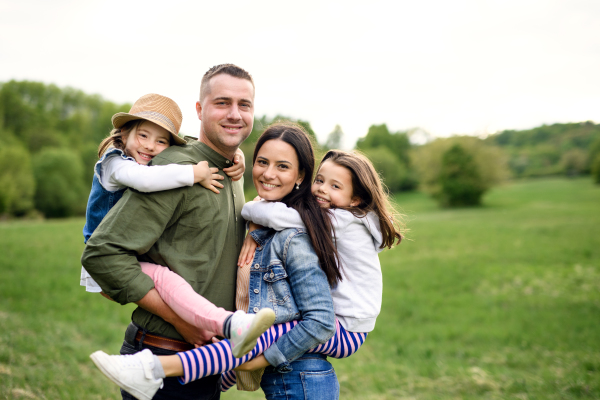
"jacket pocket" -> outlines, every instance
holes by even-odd
[[[266,273],[263,276],[263,280],[267,283],[269,298],[269,302],[279,305],[283,305],[288,302],[291,296],[287,279],[287,273],[281,264],[275,264],[270,266]]]
[[[282,279],[286,279],[287,278],[287,274],[285,270],[282,265],[276,264],[269,266],[269,267],[268,271],[264,274],[263,278],[266,282],[273,283]]]

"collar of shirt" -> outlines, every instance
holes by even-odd
[[[267,240],[272,236],[275,231],[269,228],[261,228],[253,231],[249,233],[253,238],[259,246],[263,246],[266,241]]]
[[[221,155],[204,143],[200,142],[198,138],[187,136],[185,138],[188,144],[191,144],[199,147],[200,151],[205,155],[208,161],[212,163],[221,170],[225,168],[231,167],[233,165],[233,161]]]

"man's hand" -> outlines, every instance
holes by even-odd
[[[261,354],[255,358],[241,365],[234,369],[236,371],[252,371],[256,370],[270,366],[269,362],[267,361],[265,357]]]
[[[172,324],[176,329],[179,334],[184,338],[186,342],[190,343],[198,347],[211,343],[212,339],[216,334],[216,333],[201,329],[198,328],[186,322],[181,319],[178,321]]]
[[[234,165],[230,167],[222,169],[233,181],[237,181],[241,179],[245,171],[245,158],[243,152],[239,149],[237,149],[233,161]]]
[[[195,327],[182,320],[163,300],[160,296],[157,290],[153,288],[140,300],[136,304],[148,311],[162,318],[167,322],[173,325],[188,343],[198,346],[201,346],[211,342],[211,338],[216,334]]]
[[[225,178],[218,174],[218,168],[210,168],[207,161],[202,161],[197,164],[193,166],[194,176],[194,183],[198,183],[204,187],[218,194],[220,193],[217,187],[221,188],[225,187],[217,180],[222,180]]]

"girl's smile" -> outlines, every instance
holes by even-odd
[[[126,141],[126,154],[134,158],[140,164],[146,165],[158,154],[170,146],[170,142],[171,134],[164,128],[150,121],[144,121],[130,132]]]
[[[359,205],[360,201],[357,196],[353,196],[352,176],[350,171],[346,168],[326,159],[321,165],[314,181],[311,187],[311,191],[314,196],[321,207],[330,208],[333,206],[340,207],[353,207]]]

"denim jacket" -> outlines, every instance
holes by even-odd
[[[264,352],[264,356],[271,365],[275,366],[278,372],[288,372],[292,370],[290,363],[312,348],[329,340],[335,334],[335,318],[332,299],[326,276],[322,270],[307,233],[304,229],[287,229],[277,232],[271,229],[259,229],[250,233],[258,245],[251,267],[249,286],[249,312],[254,313],[263,308],[272,308],[276,315],[275,323],[282,323],[294,320],[301,320],[295,327],[280,338]]]

